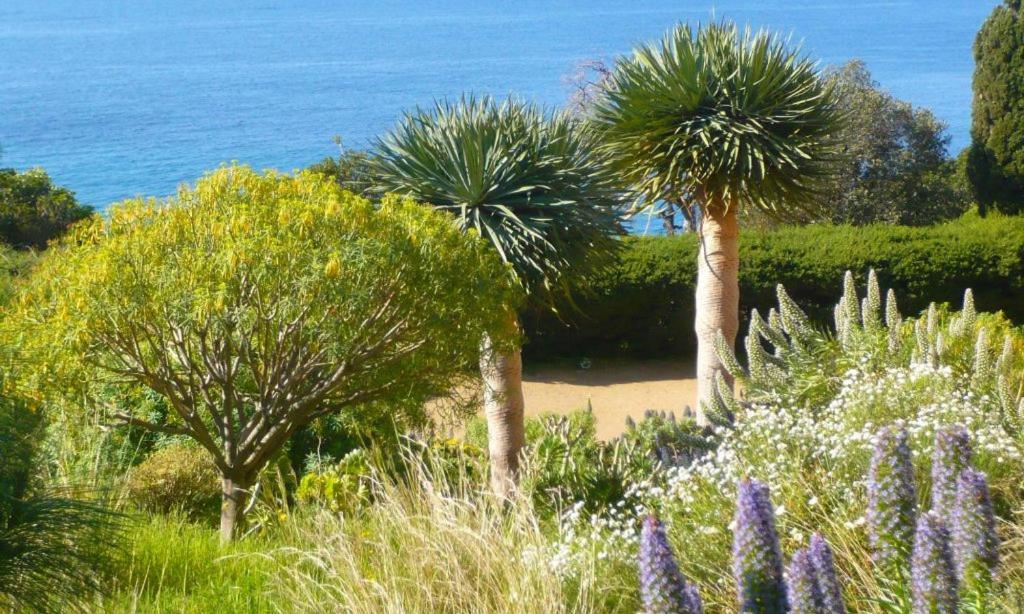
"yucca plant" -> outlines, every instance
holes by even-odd
[[[616,207],[618,196],[596,156],[592,135],[567,113],[550,114],[530,104],[510,99],[500,103],[488,98],[464,97],[455,103],[439,102],[429,109],[418,109],[407,114],[390,134],[378,140],[374,148],[374,165],[381,189],[407,195],[452,214],[462,229],[475,232],[490,241],[530,300],[553,305],[555,300],[608,262],[617,244],[613,237],[622,232]],[[515,481],[524,440],[521,354],[518,347],[497,347],[484,337],[480,362],[488,427],[492,485],[499,494],[507,495]],[[519,328],[515,316],[510,314],[508,327]]]
[[[715,373],[719,373],[728,386],[733,382],[714,350],[715,335],[720,329],[731,346],[738,331],[738,210],[748,206],[770,217],[785,219],[805,217],[817,212],[821,187],[834,170],[835,134],[840,118],[835,91],[809,59],[778,36],[765,31],[754,33],[723,22],[695,28],[680,23],[658,43],[645,45],[618,62],[604,92],[595,103],[592,121],[614,173],[635,191],[637,208],[665,201],[695,210],[700,238],[696,300],[698,404],[707,406],[715,394]]]

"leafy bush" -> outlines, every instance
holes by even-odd
[[[189,518],[208,520],[214,517],[220,506],[221,491],[219,475],[208,453],[194,445],[183,443],[171,443],[155,451],[132,470],[127,484],[129,496],[138,506],[147,511],[166,514],[179,511]]]
[[[318,505],[334,512],[351,513],[366,505],[370,499],[370,488],[371,470],[365,450],[355,450],[345,455],[338,463],[311,471],[302,477],[295,495],[299,502]]]
[[[818,325],[828,322],[841,275],[847,270],[858,271],[858,282],[869,268],[876,269],[881,283],[896,290],[904,307],[912,313],[926,308],[930,301],[956,303],[965,287],[973,287],[978,310],[1003,310],[1013,321],[1024,322],[1024,217],[979,216],[970,213],[960,219],[932,227],[913,228],[884,225],[858,227],[821,225],[744,232],[740,240],[740,277],[742,314],[755,307],[764,311],[774,303],[775,284],[782,283],[794,299]],[[626,355],[644,358],[660,356],[691,356],[694,348],[693,311],[697,240],[693,234],[673,237],[632,237],[625,240],[617,265],[597,283],[589,298],[577,300],[581,314],[563,308],[561,318],[537,311],[522,314],[529,342],[523,349],[530,358],[578,357],[582,350],[591,356]]]
[[[21,174],[12,169],[0,169],[0,242],[19,248],[45,248],[49,241],[62,235],[70,225],[91,215],[93,211],[91,207],[80,205],[72,192],[65,188],[53,185],[49,176],[41,169],[32,169]]]

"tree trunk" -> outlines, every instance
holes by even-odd
[[[240,480],[222,477],[222,504],[220,524],[220,535],[223,542],[231,541],[239,534],[244,526],[244,514],[251,485]]]
[[[524,400],[522,388],[522,366],[521,351],[518,347],[507,351],[495,347],[491,338],[485,335],[481,343],[480,368],[484,386],[483,395],[484,410],[487,423],[491,488],[499,496],[510,498],[513,494],[517,482],[521,453],[525,443],[524,416]],[[513,319],[512,326],[518,328],[518,323]]]
[[[724,367],[715,350],[715,336],[720,329],[730,347],[734,345],[739,326],[738,243],[738,218],[735,204],[727,207],[721,203],[710,203],[704,207],[699,228],[700,249],[698,255],[698,271],[695,304],[696,309],[695,328],[698,343],[697,362],[698,405],[696,409],[699,422],[705,423],[704,407],[713,400],[715,372],[720,373],[729,387],[733,387],[733,378]]]

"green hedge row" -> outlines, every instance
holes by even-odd
[[[894,288],[903,314],[918,313],[932,301],[959,304],[964,288],[972,287],[979,310],[1004,311],[1013,321],[1024,322],[1024,217],[966,215],[961,219],[932,227],[868,226],[806,226],[767,231],[745,231],[741,237],[741,313],[745,319],[751,308],[766,309],[774,304],[775,285],[781,282],[797,302],[822,324],[830,322],[832,307],[841,292],[842,274],[851,269],[862,283],[870,267],[877,271],[883,288]],[[579,314],[563,308],[561,317],[531,309],[522,315],[528,341],[524,353],[533,360],[606,356],[625,356],[641,358],[692,356],[695,342],[692,330],[697,238],[690,234],[674,237],[633,237],[626,239],[617,266],[599,280],[592,294],[578,299]]]

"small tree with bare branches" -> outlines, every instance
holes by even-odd
[[[127,411],[113,416],[120,422],[193,439],[212,456],[223,480],[222,538],[232,539],[243,522],[246,501],[260,472],[296,431],[315,418],[374,402],[405,406],[446,392],[476,358],[480,336],[497,331],[506,318],[512,292],[500,262],[480,240],[459,231],[445,215],[408,201],[388,199],[378,208],[311,172],[294,177],[230,167],[214,172],[167,203],[137,200],[115,207],[108,220],[97,219],[46,258],[22,300],[22,322],[32,322],[45,351],[60,351],[68,363],[88,365],[119,381],[146,386],[166,398],[174,413],[164,424]]]

